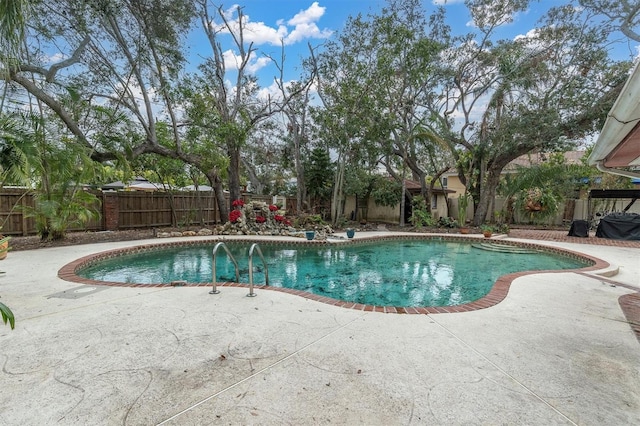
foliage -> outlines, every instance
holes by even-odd
[[[333,169],[328,150],[321,148],[316,148],[312,150],[310,157],[305,162],[305,185],[307,189],[308,195],[318,203],[328,199],[331,194],[333,182]]]
[[[311,228],[315,226],[323,226],[327,224],[323,219],[321,215],[317,214],[315,215],[306,215],[298,217],[297,220],[296,227],[305,228]]]
[[[627,35],[639,16],[629,1],[580,0],[588,9],[566,4],[551,9],[536,27],[520,38],[500,40],[501,29],[532,2],[525,0],[500,2],[500,14],[492,0],[466,0],[472,22],[467,35],[452,36],[443,7],[428,16],[420,0],[390,0],[379,12],[350,18],[342,31],[307,60],[305,82],[313,76],[321,106],[313,110],[314,132],[305,125],[309,102],[306,82],[285,87],[281,77],[282,102],[260,97],[260,87],[251,70],[257,59],[275,62],[272,57],[259,58],[245,26],[249,21],[239,6],[227,10],[212,6],[212,2],[122,0],[81,2],[65,1],[2,1],[0,45],[4,87],[16,103],[30,98],[54,114],[60,127],[55,143],[82,146],[93,160],[121,164],[147,153],[170,158],[175,164],[157,164],[159,172],[180,186],[176,165],[187,163],[204,175],[215,189],[221,216],[226,217],[222,182],[226,179],[234,199],[246,172],[252,181],[282,191],[290,175],[300,179],[297,189],[302,192],[308,179],[301,161],[311,146],[335,153],[336,165],[313,176],[315,202],[328,200],[333,189],[335,207],[349,186],[351,168],[369,172],[381,163],[392,176],[408,171],[422,183],[448,166],[456,164],[477,206],[475,224],[485,220],[504,166],[520,155],[535,151],[565,148],[591,135],[601,124],[626,77],[631,62],[616,61],[608,52],[613,28],[591,14],[589,7],[612,20]],[[217,23],[201,26],[211,45],[210,56],[187,68],[187,39],[196,21]],[[274,118],[270,130],[264,121],[285,109],[288,133],[283,139]],[[266,164],[286,165],[294,157],[297,171],[290,174]],[[394,204],[382,189],[376,196],[383,205]],[[226,69],[225,60],[230,54],[237,58],[237,67]],[[43,61],[43,53],[59,60]],[[271,142],[284,140],[286,148]]]
[[[451,217],[440,217],[437,222],[437,226],[440,228],[455,228],[458,226],[458,222],[454,219]]]
[[[0,185],[12,184],[21,186],[28,182],[29,176],[31,175],[28,164],[35,154],[34,145],[34,139],[25,124],[23,117],[16,114],[2,114],[0,117]]]
[[[497,223],[495,227],[495,231],[501,234],[507,234],[510,232],[510,228],[509,225],[503,222],[499,222],[501,223]]]
[[[9,324],[12,330],[15,328],[15,318],[13,313],[9,307],[0,302],[0,311],[4,324],[10,323]]]
[[[515,203],[517,209],[526,214],[527,214],[532,222],[540,222],[548,218],[555,216],[558,208],[558,200],[551,190],[535,187],[524,190],[521,190],[517,195]]]
[[[495,228],[491,225],[487,224],[483,224],[482,226],[481,224],[481,229],[483,232],[487,232],[491,233],[494,232]]]
[[[397,182],[403,180],[398,171],[408,169],[423,182],[427,176],[449,166],[449,158],[441,139],[423,124],[433,120],[433,88],[438,86],[435,76],[439,63],[438,57],[444,45],[428,32],[441,22],[437,16],[427,19],[421,2],[416,0],[389,1],[379,13],[351,17],[340,34],[332,41],[328,42],[324,53],[313,58],[319,81],[319,92],[324,108],[316,111],[315,120],[323,127],[321,135],[339,152],[338,161],[348,165],[346,185],[354,185],[348,175],[369,173],[382,163]],[[376,190],[377,194],[371,194],[383,205],[396,205],[402,202],[402,195],[392,191],[392,198],[385,197],[384,189]],[[345,193],[356,193],[361,196],[369,191],[345,188]],[[370,180],[357,179],[363,186],[371,188]]]
[[[436,225],[436,220],[432,216],[424,198],[420,196],[417,196],[412,199],[412,215],[410,219],[410,223],[417,227],[424,227],[422,226],[430,227]]]
[[[402,197],[402,187],[397,181],[381,178],[376,180],[375,185],[371,193],[372,196],[376,204],[382,206],[393,207],[400,204]]]
[[[453,38],[442,83],[437,86],[445,89],[439,110],[446,110],[443,120],[436,120],[434,130],[446,140],[453,155],[459,158],[461,151],[470,155],[469,168],[465,170],[464,183],[473,195],[475,203],[474,224],[482,223],[489,214],[490,202],[493,198],[503,169],[510,161],[529,152],[568,149],[598,130],[624,82],[630,62],[616,62],[608,54],[610,28],[597,25],[588,11],[568,5],[553,7],[529,36],[495,42],[500,27],[510,23],[513,15],[526,9],[528,1],[505,2],[500,14],[493,14],[490,0],[473,0],[468,3],[476,29],[463,40]]]
[[[466,214],[470,198],[470,194],[465,193],[458,195],[458,223],[461,228],[466,224]]]
[[[610,19],[614,25],[618,26],[621,32],[630,39],[640,43],[640,33],[638,29],[640,22],[640,9],[635,0],[619,0],[615,1],[605,0],[579,0],[580,5],[593,10],[600,15],[603,15]],[[604,23],[599,24],[604,26]]]
[[[26,215],[35,218],[37,232],[43,240],[55,240],[63,238],[68,228],[77,225],[85,224],[91,219],[99,217],[99,201],[95,195],[85,190],[83,186],[83,182],[94,179],[96,173],[102,170],[90,159],[90,152],[85,147],[58,135],[55,128],[50,127],[46,117],[30,116],[33,131],[31,135],[36,151],[30,163],[33,182],[35,189],[35,206],[26,208]],[[55,138],[60,138],[66,143],[62,145],[51,142]]]

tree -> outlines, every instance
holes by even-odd
[[[615,1],[605,0],[580,0],[581,5],[609,18],[611,22],[617,25],[622,33],[630,39],[640,42],[640,3],[632,0],[619,0]]]
[[[98,170],[97,164],[91,160],[88,150],[83,146],[70,141],[61,144],[55,143],[54,139],[64,141],[66,136],[58,134],[56,126],[49,122],[46,116],[33,114],[27,117],[32,128],[31,134],[34,152],[26,165],[29,169],[25,173],[30,176],[30,186],[35,188],[35,207],[27,209],[26,214],[35,218],[37,231],[43,240],[54,240],[63,239],[68,228],[76,224],[81,225],[99,216],[97,197],[83,188],[84,182],[90,181]]]
[[[508,40],[492,41],[495,31],[502,25],[509,22],[513,13],[524,10],[529,2],[504,0],[498,3],[487,0],[478,0],[467,2],[479,32],[452,40],[446,59],[441,86],[444,90],[437,110],[439,119],[432,130],[448,142],[451,153],[456,156],[460,177],[470,190],[475,204],[474,224],[479,225],[487,219],[502,170],[511,160],[529,152],[561,149],[577,143],[585,136],[597,131],[624,82],[618,71],[628,69],[629,63],[617,63],[608,57],[607,48],[608,31],[594,23],[591,15],[569,5],[551,9],[539,27],[524,37]],[[457,122],[453,116],[463,117]]]
[[[330,141],[337,154],[338,164],[334,200],[339,201],[342,185],[344,164],[361,165],[368,170],[374,169],[378,163],[383,163],[388,172],[401,184],[409,174],[422,185],[424,196],[429,198],[432,187],[427,186],[428,176],[444,173],[449,167],[442,143],[426,124],[430,118],[436,81],[434,72],[440,50],[444,46],[426,31],[441,24],[442,16],[434,16],[428,24],[420,2],[415,0],[393,0],[378,14],[351,18],[339,38],[325,46],[325,52],[312,58],[319,80],[318,86],[324,109],[314,120],[323,126],[325,134],[324,139]]]
[[[327,150],[320,148],[316,148],[312,150],[308,163],[304,166],[306,171],[305,178],[305,185],[311,199],[311,210],[315,213],[319,212],[324,213],[324,206],[332,191],[333,171],[329,154]]]
[[[210,161],[208,151],[188,152],[183,144],[185,125],[178,114],[180,107],[176,91],[185,60],[181,50],[182,40],[196,15],[193,3],[186,1],[145,3],[129,0],[89,2],[77,2],[60,0],[53,2],[36,2],[29,23],[34,35],[29,40],[30,51],[24,52],[16,63],[2,63],[7,68],[9,83],[21,88],[56,115],[70,136],[67,141],[76,141],[84,146],[94,161],[126,161],[148,152],[179,160],[203,171],[214,188],[223,218],[227,210],[222,184],[220,162]],[[53,51],[66,58],[47,67],[34,62],[30,58],[38,57],[36,51]],[[170,137],[158,133],[159,124],[165,122]],[[59,46],[69,46],[63,51]]]

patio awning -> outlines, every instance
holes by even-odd
[[[590,165],[595,165],[602,171],[629,177],[640,177],[640,172],[627,169],[640,166],[640,62],[634,68],[626,83],[608,115],[599,137],[588,160]]]

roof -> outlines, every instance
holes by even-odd
[[[155,183],[149,182],[146,178],[142,177],[136,177],[131,181],[126,182],[120,181],[113,182],[100,187],[104,190],[121,190],[126,189],[130,190],[153,191],[162,190],[164,189],[162,184]]]
[[[199,186],[193,185],[189,185],[182,188],[180,188],[184,191],[195,191],[206,192],[213,191],[212,187],[208,185],[197,185]]]
[[[531,153],[520,156],[508,163],[502,171],[504,173],[510,173],[516,171],[520,167],[530,167],[534,165],[539,165],[544,163],[549,159],[550,155],[549,153],[541,153]],[[563,153],[565,160],[565,164],[580,164],[582,159],[587,151],[568,151]],[[457,175],[457,169],[452,168],[444,175],[448,176]]]
[[[515,170],[519,167],[529,167],[542,164],[549,160],[550,154],[548,153],[531,153],[520,156],[506,165],[504,169],[506,172]],[[585,151],[568,151],[563,153],[565,164],[581,164],[581,159],[585,156]]]
[[[588,160],[590,165],[597,165],[600,170],[632,177],[640,177],[640,173],[627,172],[614,169],[640,166],[640,62],[637,63],[610,111],[592,152]]]
[[[421,191],[421,187],[420,183],[412,180],[405,179],[405,188],[410,192],[419,192]],[[431,191],[435,194],[455,193],[456,191],[453,190],[436,187]]]

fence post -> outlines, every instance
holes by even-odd
[[[113,193],[103,192],[102,202],[103,214],[103,229],[109,231],[115,231],[119,229],[119,198],[117,193]]]

